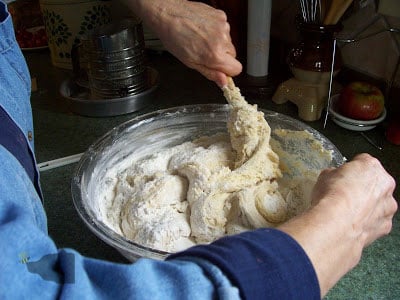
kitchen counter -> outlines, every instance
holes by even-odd
[[[187,68],[168,54],[159,52],[148,54],[148,64],[158,71],[160,78],[159,89],[152,102],[140,111],[120,116],[110,117],[86,117],[72,113],[67,102],[59,93],[60,84],[72,75],[71,71],[52,67],[48,50],[42,51],[24,53],[27,59],[31,74],[37,81],[37,91],[32,93],[32,101],[35,135],[35,150],[38,163],[83,152],[96,140],[114,127],[138,115],[159,109],[188,104],[209,103],[224,103],[225,101],[221,92],[216,86],[194,71]],[[49,233],[59,247],[73,248],[85,255],[101,259],[124,263],[128,262],[119,253],[96,237],[82,222],[74,208],[70,191],[70,184],[76,164],[61,167],[41,172],[41,184],[44,196],[44,204],[47,212]],[[398,213],[395,217],[392,233],[374,243],[364,251],[363,257],[359,265],[342,279],[329,293],[325,299],[400,299],[400,217]],[[360,133],[343,129],[329,120],[324,130],[322,120],[306,123],[321,132],[335,144],[345,157],[350,159],[358,153],[367,152],[380,159],[384,166],[400,185],[400,146],[394,146],[385,141],[381,128],[376,128],[365,133],[373,140],[383,142],[383,150],[378,149],[370,144]],[[259,107],[279,112],[297,118],[297,108],[290,102],[280,105],[275,104],[269,99],[258,99],[247,97],[248,102],[257,103]],[[396,187],[395,198],[400,200],[400,187]]]

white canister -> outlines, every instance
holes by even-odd
[[[256,77],[268,76],[269,53],[270,47],[270,34],[271,20],[272,0],[248,0],[248,20],[247,43],[247,74]]]
[[[81,37],[90,32],[95,28],[102,25],[107,24],[111,21],[111,1],[89,0],[40,0],[40,4],[48,39],[48,43],[50,51],[52,64],[57,67],[68,69],[72,69],[71,51],[72,47],[80,43]]]

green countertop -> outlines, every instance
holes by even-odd
[[[140,111],[121,116],[97,118],[80,116],[71,112],[66,101],[59,93],[60,84],[66,79],[71,77],[71,71],[60,69],[52,66],[49,51],[25,52],[32,77],[36,77],[38,90],[32,93],[32,101],[35,135],[35,150],[38,163],[83,152],[96,140],[114,127],[140,114],[164,108],[188,104],[209,103],[225,103],[224,97],[217,87],[196,72],[187,68],[166,53],[153,53],[148,56],[150,65],[159,72],[160,86],[153,102]],[[85,255],[117,262],[128,262],[118,252],[103,242],[92,233],[80,219],[74,208],[70,191],[70,184],[76,163],[46,171],[41,172],[41,183],[45,200],[45,208],[47,212],[49,233],[59,247],[73,248]],[[397,213],[391,234],[377,241],[365,250],[360,264],[343,278],[329,293],[325,299],[400,299],[400,217]],[[346,158],[350,159],[358,153],[367,152],[380,159],[385,168],[400,182],[400,146],[394,146],[385,141],[380,127],[366,132],[371,139],[383,142],[383,150],[379,150],[366,141],[359,133],[343,129],[329,120],[324,130],[322,120],[306,123],[320,131],[334,143]],[[257,103],[259,107],[279,112],[297,118],[297,108],[291,103],[276,105],[269,99],[246,98],[251,103]],[[396,187],[395,198],[400,200],[400,187]]]

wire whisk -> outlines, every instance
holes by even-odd
[[[300,0],[301,11],[304,23],[320,23],[322,19],[321,0]]]

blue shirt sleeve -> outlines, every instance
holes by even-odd
[[[190,259],[196,257],[206,260],[217,266],[230,280],[234,285],[239,287],[243,299],[321,299],[318,280],[314,269],[307,255],[297,242],[287,234],[278,230],[269,228],[245,232],[234,236],[224,237],[209,245],[199,245],[177,254],[172,255],[169,259]]]

